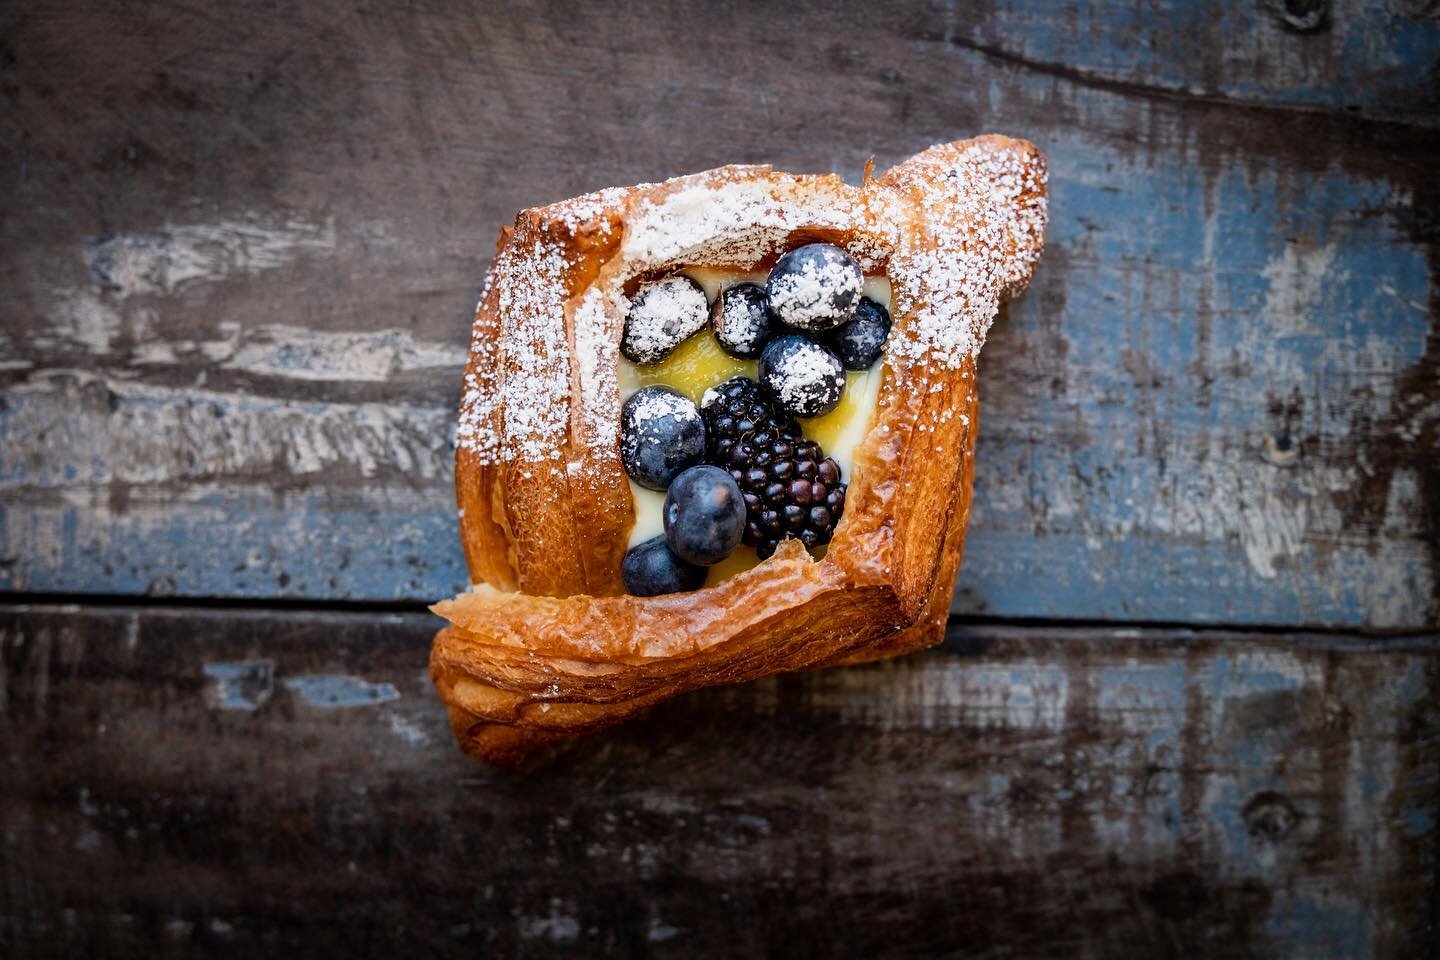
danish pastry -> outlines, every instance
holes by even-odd
[[[471,590],[431,608],[448,622],[433,643],[430,670],[462,749],[489,762],[513,762],[545,743],[604,729],[675,693],[792,670],[860,662],[899,654],[940,641],[964,542],[978,413],[975,358],[1000,304],[1025,289],[1041,251],[1046,219],[1045,158],[1027,141],[988,136],[934,146],[855,187],[832,175],[791,175],[762,166],[731,166],[659,183],[603,191],[520,214],[502,234],[475,316],[457,431],[456,491]]]

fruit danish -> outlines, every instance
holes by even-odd
[[[832,175],[790,175],[759,166],[731,166],[660,183],[608,190],[522,213],[503,231],[474,322],[457,434],[456,489],[471,590],[432,608],[449,623],[435,638],[429,667],[462,748],[490,762],[513,762],[540,745],[607,727],[674,693],[791,670],[871,660],[931,645],[941,639],[969,510],[977,411],[976,355],[1000,304],[1026,287],[1042,248],[1046,214],[1044,157],[1025,141],[990,136],[936,146],[855,187]]]

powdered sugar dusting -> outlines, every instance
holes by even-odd
[[[541,228],[550,224],[573,236],[587,230],[604,235],[622,229],[617,261],[574,303],[573,336],[579,419],[575,439],[593,451],[618,450],[619,397],[614,374],[627,304],[620,287],[629,276],[695,265],[744,271],[783,251],[797,230],[838,236],[863,270],[887,273],[893,290],[895,325],[885,351],[891,364],[915,362],[958,368],[977,352],[1002,300],[1026,284],[1040,252],[1045,222],[1044,161],[1028,146],[1000,139],[935,146],[862,188],[846,185],[837,178],[773,174],[763,167],[730,167],[654,186],[604,190],[525,214],[488,274],[480,311],[493,301],[496,315],[477,325],[465,380],[457,444],[478,455],[481,463],[557,464],[569,441],[571,345],[566,329],[566,275],[571,266],[565,242]],[[708,309],[699,311],[701,326],[708,320]]]
[[[482,462],[488,463],[497,461],[502,445],[494,421],[500,398],[498,363],[501,339],[497,336],[490,336],[480,317],[498,275],[506,271],[510,256],[508,248],[501,251],[485,276],[470,344],[470,356],[462,386],[462,400],[456,434],[457,447],[477,453]]]
[[[1002,299],[1015,293],[1029,279],[1041,249],[1046,214],[1044,160],[1029,149],[997,149],[990,143],[972,141],[932,147],[886,177],[888,182],[919,192],[925,205],[924,242],[909,244],[891,260],[890,271],[898,315],[910,315],[891,338],[887,356],[954,369],[978,352]]]
[[[499,310],[507,321],[503,346],[507,366],[503,413],[507,448],[515,460],[537,462],[556,458],[566,435],[569,411],[563,399],[568,395],[569,354],[564,315],[565,289],[563,279],[567,261],[560,249],[537,240],[529,254],[512,264],[508,283],[499,293]]]
[[[456,443],[480,455],[481,463],[516,462],[534,465],[549,462],[552,470],[563,446],[568,424],[569,347],[565,335],[565,272],[570,264],[560,247],[536,239],[527,246],[508,247],[497,259],[487,284],[495,289],[501,329],[494,345],[472,342],[472,362],[466,376]],[[494,425],[498,411],[504,435],[498,435]]]
[[[598,285],[587,290],[576,309],[574,319],[575,349],[582,399],[582,418],[585,442],[594,449],[614,449],[618,441],[620,404],[618,391],[607,389],[607,381],[612,380],[619,356],[618,346],[624,299],[617,292]]]
[[[766,313],[767,308],[764,295],[749,284],[733,284],[717,294],[711,310],[712,324],[716,338],[727,351],[742,357],[754,357],[761,345],[761,337],[771,333],[773,322]]]
[[[778,264],[766,286],[772,308],[781,319],[793,326],[809,330],[820,330],[834,326],[848,319],[859,299],[864,277],[857,264],[829,245],[813,245],[787,254]]]
[[[694,282],[682,276],[672,276],[646,285],[638,290],[627,315],[623,333],[623,352],[637,363],[647,364],[658,362],[682,342],[705,327],[708,320],[708,305],[703,290]]]
[[[657,202],[643,202],[628,228],[621,250],[643,269],[692,263],[748,270],[765,257],[780,252],[790,233],[806,227],[855,232],[848,251],[864,266],[875,266],[889,254],[891,225],[882,226],[878,237],[867,213],[862,192],[832,177],[788,177],[767,180],[708,183],[682,189]]]
[[[728,300],[722,295],[715,304],[717,314],[716,337],[744,355],[749,355],[754,352],[757,339],[761,332],[760,328],[751,322],[747,307],[738,301]]]
[[[632,189],[643,189],[653,185],[643,184],[636,187],[620,188],[608,188],[554,204],[546,209],[547,215],[564,223],[571,234],[577,233],[586,225],[593,225],[600,234],[607,235],[611,232],[611,222],[601,216],[606,210],[615,206]]]
[[[692,419],[698,416],[695,405],[690,400],[679,393],[657,389],[651,389],[637,394],[630,411],[640,426],[654,423],[664,417],[673,417],[683,419]]]
[[[838,387],[843,390],[845,378],[843,369],[830,353],[819,347],[808,343],[809,349],[797,349],[784,355],[777,365],[774,378],[767,378],[767,385],[776,390],[783,406],[790,411],[805,411],[825,397],[834,397],[832,390]]]

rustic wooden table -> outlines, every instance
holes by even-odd
[[[434,955],[1205,956],[1440,956],[1440,277],[1440,8],[1433,0],[1084,3],[644,4],[134,4],[40,1],[0,7],[0,863],[0,954],[8,956],[337,953],[390,956],[411,943]],[[499,775],[458,755],[424,675],[431,601],[464,585],[450,489],[451,423],[470,312],[498,228],[523,206],[741,160],[856,176],[932,143],[990,130],[1032,138],[1052,159],[1051,243],[1031,291],[998,322],[982,359],[983,421],[971,532],[946,646],[895,663],[799,676],[685,697],[625,727]]]

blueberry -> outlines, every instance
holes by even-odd
[[[763,352],[759,364],[760,384],[786,411],[796,416],[809,417],[827,413],[839,404],[845,385],[844,368],[839,359],[824,347],[797,333],[777,337]]]
[[[650,386],[639,389],[627,399],[621,410],[621,458],[627,473],[640,486],[662,492],[680,472],[701,461],[705,452],[705,427],[698,408],[689,398],[669,387]]]
[[[620,352],[636,364],[649,365],[662,360],[682,342],[703,328],[708,321],[708,304],[703,289],[694,281],[682,275],[676,275],[641,286],[632,302],[625,321]]]
[[[859,265],[846,251],[834,245],[818,243],[798,248],[781,257],[767,277],[766,290],[771,308],[781,321],[796,328],[816,332],[830,329],[850,319],[860,298],[864,277]]]
[[[857,371],[866,370],[880,358],[891,327],[891,319],[886,309],[874,300],[862,297],[852,319],[826,333],[823,338],[824,344],[833,351],[847,369]]]
[[[705,568],[681,560],[669,548],[663,535],[658,535],[631,548],[622,560],[622,578],[629,594],[640,596],[650,596],[696,590],[704,584],[707,574]]]
[[[745,529],[746,507],[738,484],[725,470],[709,465],[699,465],[685,470],[671,483],[663,508],[665,536],[671,550],[680,558],[693,564],[708,565],[717,563],[729,556],[740,543]]]
[[[717,298],[711,309],[711,323],[716,339],[727,353],[740,359],[753,359],[759,356],[764,347],[779,331],[779,323],[771,310],[764,288],[755,283],[739,283],[724,289]]]

